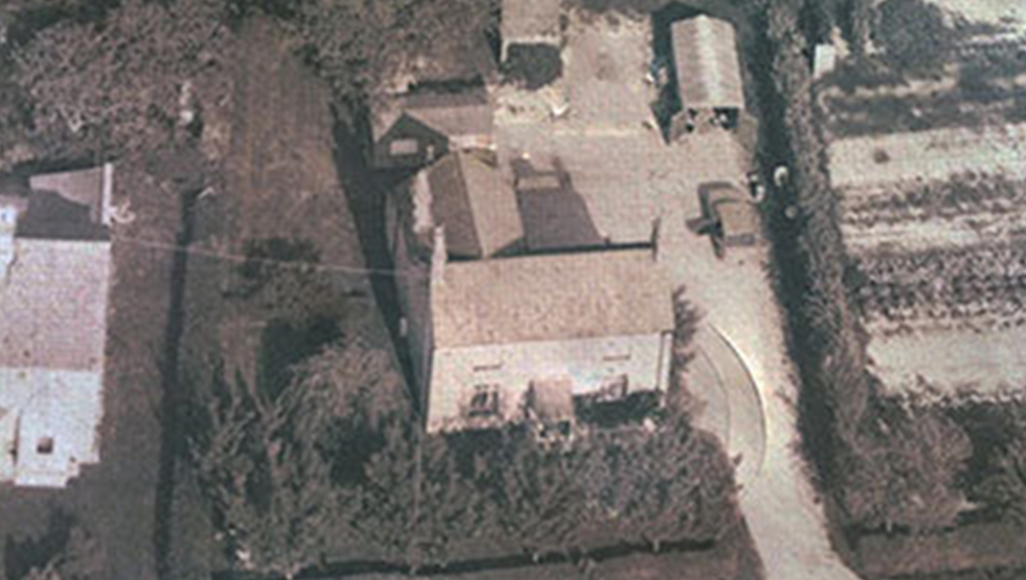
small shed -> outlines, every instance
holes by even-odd
[[[421,91],[386,99],[372,115],[373,151],[373,166],[380,168],[412,168],[424,166],[442,157],[446,152],[470,149],[487,149],[493,146],[493,103],[483,86],[456,93]]]
[[[705,15],[678,21],[671,25],[671,32],[675,69],[677,94],[680,100],[681,110],[674,122],[674,135],[691,130],[699,124],[708,122],[729,127],[736,123],[738,114],[745,108],[740,63],[734,27],[730,22]]]
[[[500,32],[502,40],[501,61],[506,62],[511,46],[547,45],[558,48],[561,43],[560,23],[561,7],[561,0],[503,0]]]

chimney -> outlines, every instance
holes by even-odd
[[[652,234],[651,238],[652,256],[654,261],[659,262],[660,256],[663,231],[662,230],[661,218],[658,217],[652,220]]]
[[[0,197],[0,281],[6,280],[9,269],[15,258],[15,247],[14,243],[18,220],[20,215],[20,207],[17,200]]]
[[[447,250],[444,232],[444,226],[436,226],[433,230],[433,236],[432,253],[430,267],[430,275],[432,282],[444,282],[444,277],[445,267],[448,259]]]

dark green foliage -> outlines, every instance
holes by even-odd
[[[279,238],[248,240],[245,249],[246,260],[239,267],[239,273],[242,278],[258,285],[263,285],[270,279],[274,271],[273,266],[294,262],[314,264],[320,261],[320,254],[312,242],[305,240],[291,240]]]
[[[546,45],[531,45],[527,46],[518,45],[510,47],[504,67],[504,71],[507,79],[522,85],[529,90],[537,90],[557,80],[562,74],[562,60],[559,48]]]
[[[621,543],[654,545],[685,540],[698,542],[716,540],[738,522],[731,464],[714,439],[702,433],[693,433],[682,418],[654,424],[651,431],[641,428],[598,431],[582,436],[565,448],[539,446],[528,429],[513,426],[498,432],[456,434],[425,439],[423,473],[415,543],[419,560],[445,562],[450,549],[486,541],[540,555],[553,552],[566,554],[591,547]]]
[[[902,70],[912,73],[935,73],[949,61],[955,42],[957,33],[945,25],[943,12],[938,6],[923,0],[887,0],[879,5],[878,25],[876,37],[885,51],[887,59],[895,66]]]
[[[993,447],[980,471],[986,474],[974,487],[974,497],[981,503],[997,513],[999,518],[1011,520],[1026,530],[1026,408],[1021,404],[1006,404],[998,413],[998,421],[988,418],[987,423],[995,423],[1000,427],[1000,431],[992,434],[988,442],[986,437],[979,437],[982,446],[988,443]]]
[[[968,435],[938,408],[904,407],[886,401],[873,413],[877,420],[856,437],[850,448],[852,454],[843,461],[848,474],[841,487],[842,502],[850,517],[862,528],[891,530],[897,527],[916,533],[935,531],[952,526],[967,505],[964,496],[957,488],[957,478],[964,470],[972,451]]]
[[[318,561],[321,556],[361,539],[354,517],[365,501],[355,488],[341,485],[333,475],[341,470],[362,469],[362,465],[342,465],[339,461],[368,458],[383,445],[378,439],[358,437],[367,432],[387,432],[405,419],[410,411],[400,379],[391,371],[384,354],[355,341],[326,350],[295,368],[293,381],[285,391],[273,399],[236,380],[217,380],[206,396],[196,393],[187,414],[189,444],[194,470],[222,531],[228,535],[230,555],[244,566],[267,572],[291,574]],[[362,447],[342,456],[331,452],[341,441]]]
[[[850,270],[841,233],[838,197],[830,188],[825,169],[823,139],[817,128],[805,43],[798,31],[799,17],[797,3],[770,3],[767,16],[769,42],[774,48],[772,79],[783,107],[783,124],[787,134],[792,187],[786,193],[801,210],[800,231],[795,239],[781,242],[789,244],[790,274],[801,299],[790,303],[803,386],[801,418],[805,443],[818,468],[823,484],[844,504],[849,520],[844,524],[859,528],[887,527],[919,532],[952,526],[965,501],[956,484],[971,450],[966,435],[955,423],[938,411],[915,408],[907,410],[880,398],[869,373],[865,348],[866,336],[846,281]]]
[[[225,0],[177,0],[165,3],[142,0],[123,0],[116,7],[98,12],[93,19],[63,18],[41,29],[14,50],[10,82],[32,112],[31,122],[20,125],[16,135],[22,151],[0,151],[14,162],[43,159],[109,156],[158,148],[188,134],[176,130],[183,84],[190,82],[196,98],[209,104],[226,94],[224,68],[231,57],[228,32],[222,25],[226,12]]]
[[[395,0],[388,2],[370,2],[363,0],[296,0],[291,10],[296,14],[289,22],[302,50],[332,84],[338,97],[344,102],[358,102],[390,88],[404,73],[408,73],[418,59],[425,59],[442,76],[461,76],[475,56],[471,53],[487,33],[497,29],[498,21],[497,3],[492,0]]]

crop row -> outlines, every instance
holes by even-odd
[[[1021,214],[1026,207],[1026,182],[1009,179],[1000,175],[984,175],[972,173],[964,173],[942,182],[896,184],[885,187],[878,187],[871,191],[854,191],[842,192],[844,199],[843,223],[847,226],[868,227],[914,221],[921,222],[938,219],[951,219],[967,216],[988,215],[996,217]]]
[[[869,325],[911,330],[928,328],[943,324],[984,329],[1026,323],[1026,247],[1019,243],[962,248],[940,249],[897,254],[880,253],[863,256],[857,262],[852,280],[858,305]]]

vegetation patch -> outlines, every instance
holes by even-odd
[[[522,85],[529,90],[536,90],[552,83],[562,76],[562,61],[560,47],[540,45],[516,45],[509,48],[507,59],[503,66],[506,78],[511,81]]]

